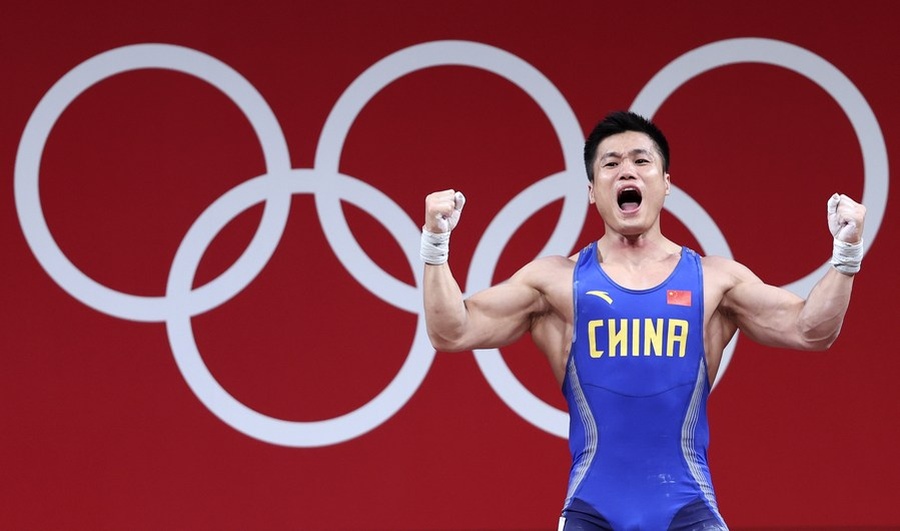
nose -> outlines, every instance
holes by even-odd
[[[636,178],[636,168],[633,162],[627,159],[621,161],[618,167],[619,173],[617,178],[621,180],[634,179]]]

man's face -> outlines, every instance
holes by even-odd
[[[657,224],[664,201],[670,190],[669,174],[663,171],[663,159],[651,138],[643,133],[628,131],[605,138],[599,145],[594,163],[594,178],[589,188],[590,202],[596,206],[607,228],[629,237],[642,234]]]

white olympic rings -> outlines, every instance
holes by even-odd
[[[217,59],[185,47],[159,44],[129,45],[94,56],[67,73],[42,98],[26,125],[17,153],[14,184],[17,211],[26,241],[42,267],[70,295],[96,310],[128,320],[166,323],[173,354],[185,381],[203,404],[226,424],[256,439],[283,446],[308,447],[336,444],[360,436],[388,420],[412,397],[426,376],[435,355],[425,333],[420,291],[422,276],[418,258],[419,225],[379,189],[339,172],[339,160],[348,130],[364,106],[388,84],[416,70],[443,65],[465,65],[498,74],[525,91],[544,110],[559,138],[566,169],[526,188],[495,216],[475,249],[467,285],[471,293],[489,286],[501,251],[524,222],[549,203],[563,198],[561,218],[541,254],[569,254],[588,213],[580,151],[584,135],[566,99],[540,71],[514,55],[484,44],[461,41],[437,41],[405,48],[375,63],[347,88],[329,115],[320,137],[313,169],[292,169],[286,142],[277,119],[261,95],[245,78]],[[260,141],[267,172],[241,183],[212,203],[190,228],[178,248],[169,273],[165,297],[143,297],[115,291],[92,280],[67,259],[51,235],[40,204],[38,176],[46,140],[59,117],[77,96],[101,80],[127,71],[150,68],[170,69],[198,77],[225,93],[247,117]],[[375,398],[355,411],[324,421],[298,422],[274,418],[248,408],[222,388],[204,364],[192,332],[191,318],[225,303],[251,283],[272,256],[286,225],[292,193],[312,193],[327,241],[353,277],[386,303],[419,316],[412,348],[398,374]],[[863,199],[869,210],[866,237],[871,247],[884,215],[888,188],[886,147],[875,116],[855,86],[830,63],[804,49],[783,42],[763,39],[732,39],[703,46],[676,59],[649,81],[632,105],[632,109],[650,117],[682,83],[710,69],[739,62],[769,63],[799,72],[826,89],[851,120],[863,152],[866,184]],[[508,406],[533,425],[559,437],[567,437],[567,414],[534,397],[514,376],[496,349],[475,352],[477,362],[493,389]],[[340,209],[343,200],[373,213],[398,242],[413,270],[416,286],[410,286],[381,269],[356,242]],[[262,201],[266,205],[254,238],[236,262],[217,278],[200,287],[192,287],[199,262],[216,235],[237,215]],[[673,186],[666,208],[693,230],[706,253],[732,257],[724,237],[705,210],[684,192]],[[820,269],[785,287],[798,292],[808,291]],[[721,377],[735,347],[732,340],[722,361]]]

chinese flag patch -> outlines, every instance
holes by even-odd
[[[692,292],[688,290],[667,290],[667,304],[671,305],[686,306],[691,306],[692,297],[691,299]]]

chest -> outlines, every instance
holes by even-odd
[[[575,280],[574,343],[574,361],[586,383],[633,395],[653,394],[672,387],[696,382],[699,368],[704,356],[703,339],[703,286],[699,265],[692,255],[686,255],[684,263],[677,267],[663,265],[647,269],[637,275],[627,269],[601,268],[598,264],[585,261],[576,271]]]
[[[620,263],[608,262],[601,263],[600,267],[609,279],[619,286],[634,290],[647,290],[660,285],[670,277],[678,263],[678,258],[674,257],[667,260],[638,265],[632,265]]]

